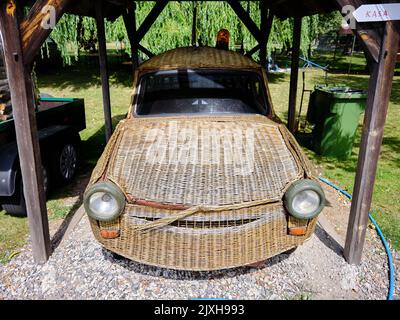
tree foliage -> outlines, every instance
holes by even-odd
[[[249,50],[257,44],[255,40],[227,3],[223,1],[199,1],[195,2],[181,1],[174,1],[169,3],[141,42],[141,44],[156,54],[172,48],[191,45],[192,18],[193,6],[197,5],[197,23],[196,27],[199,44],[214,46],[217,32],[222,28],[228,29],[231,34],[230,46],[232,50],[236,45],[243,46],[245,50]],[[93,46],[96,42],[96,24],[93,18],[87,17],[79,17],[72,15],[64,15],[54,30],[51,35],[61,51],[65,63],[70,64],[73,58],[78,59],[80,50],[93,50]],[[331,30],[336,29],[340,26],[340,14],[335,13],[328,15],[315,15],[303,18],[301,49],[305,56],[309,53],[312,44],[318,36]],[[292,42],[293,19],[280,20],[275,17],[267,49],[269,55],[274,50],[289,50]],[[112,22],[106,21],[106,41],[116,43],[130,55],[130,45],[122,17]],[[154,2],[137,2],[136,16],[137,26],[141,24],[154,5]],[[259,1],[243,1],[242,5],[249,13],[256,24],[260,26],[260,18]]]

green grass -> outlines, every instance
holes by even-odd
[[[86,57],[83,63],[61,69],[51,73],[38,73],[39,85],[41,91],[60,97],[85,98],[87,129],[80,133],[84,144],[85,159],[79,173],[78,180],[86,181],[105,145],[104,138],[102,99],[97,59],[93,57]],[[400,192],[400,184],[398,180],[400,176],[400,129],[397,124],[400,110],[400,77],[396,76],[394,80],[394,85],[390,104],[373,200],[373,212],[384,233],[396,249],[400,249],[400,200],[398,196]],[[112,57],[110,68],[112,112],[114,125],[127,113],[130,98],[132,77],[131,70],[129,66],[119,64],[116,57]],[[354,149],[351,158],[345,161],[337,161],[319,156],[306,149],[308,155],[323,171],[325,176],[348,191],[352,193],[360,136],[359,128]],[[27,219],[9,216],[0,211],[0,260],[4,262],[26,242],[28,232]],[[48,202],[49,216],[50,220],[63,218],[75,211],[81,202],[82,191],[82,183],[77,182],[52,194]],[[276,110],[282,119],[286,119],[289,87],[289,74],[269,75],[271,92]],[[327,80],[331,83],[346,83],[354,87],[367,88],[368,84],[368,75],[348,75],[342,73],[330,74]],[[306,87],[310,89],[317,83],[324,83],[324,72],[314,70],[306,73]],[[300,75],[298,98],[300,100],[302,82]],[[308,94],[304,102],[304,112],[308,103]],[[362,57],[358,57],[357,64],[362,65]]]
[[[398,195],[400,191],[400,184],[399,180],[400,174],[400,129],[398,125],[398,115],[400,111],[400,76],[395,76],[385,130],[374,190],[372,214],[376,218],[384,233],[395,248],[400,249],[400,199]],[[308,149],[304,149],[309,157],[323,172],[326,177],[352,194],[358,156],[361,132],[362,118],[357,132],[354,146],[351,157],[347,160],[338,161],[334,159],[317,155]],[[287,116],[288,92],[290,79],[288,74],[270,75],[270,87],[276,111],[284,120]],[[356,88],[367,89],[369,77],[365,75],[358,75],[330,74],[327,82],[331,84],[344,83]],[[312,89],[315,84],[325,83],[324,72],[315,70],[306,72],[306,89]],[[307,108],[309,95],[307,93],[303,106],[303,117]],[[298,103],[300,103],[302,81],[300,76],[299,82]]]
[[[338,51],[336,55],[330,52],[314,51],[312,56],[308,58],[313,62],[319,64],[320,66],[327,67],[331,73],[347,74],[350,68],[351,74],[368,74],[366,67],[366,60],[364,54],[360,52],[356,52],[352,55],[345,55]],[[290,68],[291,61],[289,56],[277,56],[276,63],[282,68]],[[400,62],[396,67],[395,71],[396,75],[400,75]],[[300,60],[300,67],[303,67],[305,62]]]
[[[104,124],[101,87],[96,57],[86,59],[78,65],[64,68],[55,72],[45,73],[38,73],[38,84],[41,92],[51,94],[57,97],[72,97],[85,99],[87,129],[81,132],[81,137],[83,141],[84,159],[78,175],[78,180],[87,180],[105,145]],[[112,63],[110,67],[110,79],[113,123],[115,126],[127,111],[130,100],[132,77],[130,66],[118,65],[117,57],[110,59]],[[7,215],[4,211],[0,211],[0,262],[6,262],[11,255],[26,242],[28,231],[28,225],[27,218],[16,217]],[[81,185],[79,189],[76,182],[64,188],[59,189],[52,193],[47,203],[49,214],[49,221],[64,218],[75,211],[80,205],[83,191]]]

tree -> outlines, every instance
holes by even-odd
[[[177,47],[191,45],[192,17],[193,3],[173,1],[168,4],[144,38],[141,44],[156,54]],[[215,46],[217,32],[222,28],[228,29],[231,34],[230,49],[234,48],[235,44],[243,44],[244,50],[249,50],[257,44],[255,40],[226,2],[222,1],[211,2],[207,1],[198,1],[198,15],[196,28],[199,42],[203,45]],[[85,50],[91,43],[96,42],[96,25],[93,18],[85,17],[80,18],[72,15],[64,15],[51,35],[61,50],[65,63],[70,64],[73,56],[78,60],[79,50]],[[301,51],[306,56],[311,53],[312,44],[318,36],[340,26],[340,21],[336,12],[329,15],[316,15],[303,18],[302,39]],[[268,55],[273,49],[286,50],[291,49],[293,24],[293,19],[280,20],[275,17],[267,48]],[[130,45],[122,17],[112,22],[107,22],[106,29],[107,41],[124,43],[126,53],[130,55]],[[155,2],[137,2],[137,24],[140,25],[150,11]],[[259,1],[241,2],[258,26],[260,23]],[[257,59],[257,53],[253,56]]]

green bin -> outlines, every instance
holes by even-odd
[[[310,123],[315,124],[313,131],[313,139],[312,143],[314,151],[319,154],[325,156],[334,157],[340,159],[346,159],[351,155],[354,139],[360,116],[365,110],[366,99],[367,95],[365,91],[351,88],[346,86],[333,86],[317,85],[311,94],[307,118]]]

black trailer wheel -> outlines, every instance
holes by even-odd
[[[72,141],[62,143],[61,147],[56,150],[53,154],[51,163],[52,167],[52,181],[57,185],[64,185],[70,183],[73,179],[76,174],[78,166],[79,158],[79,152],[78,147],[76,142]]]
[[[3,210],[7,212],[9,214],[15,216],[25,216],[27,215],[25,199],[23,193],[23,186],[20,180],[17,187],[17,190],[15,190],[15,194],[8,200],[8,203],[4,203],[2,204]]]
[[[2,203],[2,207],[4,211],[11,215],[16,216],[26,216],[27,214],[25,198],[23,192],[23,185],[20,172],[17,177],[17,181],[16,188],[14,195],[7,200],[6,203]],[[49,189],[50,182],[49,181],[48,170],[43,166],[43,180],[45,192],[47,197]]]

